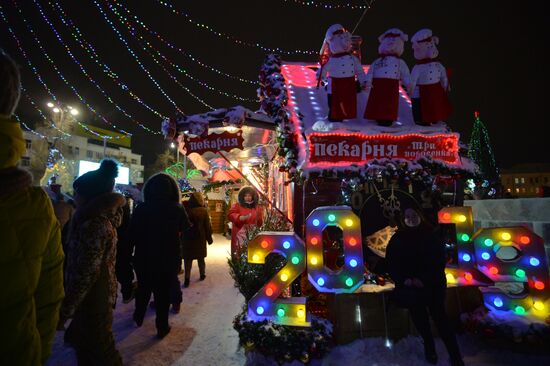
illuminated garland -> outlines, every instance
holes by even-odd
[[[36,37],[36,33],[23,15],[20,8],[16,7],[22,19],[30,33],[31,33],[36,45],[38,46],[44,56],[52,66],[54,70],[57,74],[87,108],[105,122],[119,131],[127,135],[131,136],[132,134],[119,128],[114,124],[110,122],[90,105],[80,94],[75,87],[71,85],[65,77],[60,71],[55,63],[44,48],[40,40]],[[54,101],[58,101],[56,97],[49,88],[32,63],[21,45],[20,41],[11,27],[2,9],[4,9],[0,5],[0,16],[7,26],[8,30],[14,39],[20,52],[24,57],[27,63],[39,81],[44,87],[47,92],[52,98]]]
[[[157,56],[163,59],[179,72],[196,83],[212,91],[214,91],[220,94],[237,100],[244,101],[257,102],[257,100],[255,99],[243,97],[217,89],[193,76],[186,70],[171,61],[157,49],[153,47],[150,43],[145,41],[145,44],[138,39],[137,34],[134,27],[121,15],[117,11],[112,5],[109,5],[110,10],[119,17],[119,21],[124,25],[125,24],[128,28],[130,33],[146,53],[150,55],[154,62],[162,68],[180,87],[185,88],[178,80],[177,78],[170,73],[148,49],[157,54]]]
[[[121,10],[127,13],[129,17],[133,18],[135,22],[148,32],[152,36],[158,39],[162,43],[168,47],[176,51],[202,67],[207,69],[222,76],[245,83],[254,85],[258,85],[258,81],[248,79],[227,73],[207,64],[206,64],[188,52],[176,46],[162,37],[159,33],[151,29],[142,21],[137,16],[132,14],[124,5],[120,4],[115,0],[113,0],[114,5],[120,7]],[[133,28],[129,19],[115,12],[115,13],[119,18],[121,24],[125,25],[130,32]],[[143,36],[136,34],[137,37],[147,43],[148,43]],[[109,7],[113,7],[110,4]]]
[[[48,1],[51,7],[56,6],[55,12],[64,25],[70,28],[70,32],[74,39],[90,56],[93,61],[100,66],[101,70],[119,86],[123,91],[127,92],[130,96],[144,107],[160,118],[164,119],[166,117],[147,104],[130,89],[128,88],[127,84],[119,80],[119,76],[106,64],[101,61],[99,56],[91,44],[86,41],[80,30],[68,16],[59,3],[52,4],[52,3]],[[115,106],[120,111],[140,127],[153,134],[159,134],[159,131],[155,131],[135,120],[134,117],[127,112],[115,103],[107,95],[106,97],[109,102]],[[56,30],[52,23],[44,15],[43,17],[53,31],[57,34]],[[66,48],[68,48],[63,42],[61,37],[57,37],[58,41]],[[35,1],[41,12],[40,4]],[[77,60],[73,59],[75,63],[79,64]]]
[[[128,113],[112,100],[110,97],[86,71],[83,65],[76,59],[68,45],[63,40],[61,36],[45,14],[40,4],[35,0],[33,0],[39,11],[43,19],[50,27],[54,33],[58,41],[66,50],[71,59],[75,62],[81,71],[88,79],[106,98],[106,99],[127,117],[144,129],[153,134],[161,134],[161,131],[154,131],[145,126],[134,119],[133,116]],[[116,137],[106,135],[102,135],[90,129],[85,125],[77,121],[76,122],[87,131],[95,135],[104,139],[119,138],[123,138],[122,136]],[[55,124],[50,124],[53,128],[66,135],[66,132],[60,130]],[[33,104],[35,103],[31,100],[30,100]],[[127,131],[120,131],[125,133]],[[160,115],[158,116],[162,117],[164,116]],[[14,0],[14,5],[16,5]]]
[[[182,16],[186,19],[186,21],[198,28],[209,31],[211,33],[217,36],[231,41],[237,44],[245,46],[252,47],[260,49],[265,52],[282,54],[289,55],[297,54],[308,55],[317,55],[319,51],[311,50],[287,50],[279,48],[270,48],[262,45],[258,43],[254,43],[246,41],[241,40],[234,36],[226,33],[220,32],[214,29],[208,25],[198,22],[192,19],[190,15],[182,11],[178,10],[171,4],[166,1],[160,0],[154,0],[158,3],[169,9],[173,13],[177,15]]]
[[[282,0],[285,2],[292,2],[299,5],[303,6],[320,8],[327,9],[349,9],[353,10],[370,8],[370,4],[368,5],[356,5],[351,3],[337,4],[331,4],[314,1],[292,0]]]
[[[127,50],[132,56],[141,69],[142,69],[151,81],[164,96],[174,107],[178,112],[184,114],[184,113],[172,99],[164,90],[148,70],[141,62],[134,51],[130,47],[127,42],[122,36],[122,35],[114,25],[105,12],[99,3],[95,0],[92,1],[96,6],[100,12],[104,19],[111,27],[111,28],[115,33],[120,41],[125,45]]]

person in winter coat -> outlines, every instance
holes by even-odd
[[[137,206],[133,214],[130,227],[130,241],[135,246],[134,263],[138,284],[133,319],[138,326],[142,325],[151,294],[154,295],[155,302],[157,337],[162,338],[169,334],[168,314],[170,303],[179,305],[181,301],[181,291],[177,277],[181,264],[181,235],[189,230],[190,226],[187,214],[181,203],[180,192],[177,182],[170,176],[162,172],[151,177],[145,184],[143,190],[143,196],[144,202]]]
[[[120,283],[123,300],[124,304],[131,302],[135,296],[135,292],[134,273],[132,263],[132,249],[129,238],[130,218],[130,198],[126,197],[126,203],[123,207],[123,211],[122,222],[120,226],[117,230],[118,241],[117,242],[117,252],[115,269],[118,283]]]
[[[392,237],[387,248],[386,256],[389,273],[395,283],[395,288],[393,296],[398,305],[408,308],[414,324],[423,339],[426,360],[433,364],[437,364],[437,357],[434,340],[431,330],[428,316],[429,312],[448,351],[452,366],[464,365],[455,335],[447,317],[445,309],[446,278],[445,273],[446,260],[444,244],[442,240],[438,240],[438,229],[434,229],[422,216],[416,209],[407,208],[400,223],[397,231]]]
[[[60,314],[59,329],[63,329],[64,324],[69,318],[73,318],[65,334],[65,342],[75,348],[78,365],[122,365],[122,359],[116,347],[112,331],[113,308],[116,303],[117,283],[115,272],[117,229],[122,220],[122,208],[126,202],[122,195],[113,192],[118,169],[117,162],[105,158],[101,163],[99,169],[86,173],[75,180],[73,184],[75,195],[76,210],[73,216],[67,246],[67,266],[65,276],[65,288],[66,296],[63,302]]]
[[[64,295],[63,290],[63,265],[64,255],[62,250],[60,227],[55,215],[48,195],[39,187],[31,187],[32,178],[29,173],[15,166],[25,151],[25,142],[19,124],[10,118],[16,108],[20,92],[20,74],[14,62],[0,48],[0,277],[4,281],[0,295],[0,365],[41,365],[45,363],[50,353],[59,314],[59,308]]]
[[[254,188],[249,186],[245,186],[238,192],[238,202],[231,207],[228,213],[228,218],[232,223],[231,254],[234,259],[238,254],[238,244],[239,246],[237,235],[244,227],[251,225],[260,227],[263,224],[262,209],[259,205],[259,198],[258,194]]]
[[[203,195],[199,192],[193,192],[187,204],[187,212],[193,227],[190,231],[189,235],[183,237],[182,246],[182,254],[184,261],[185,274],[184,287],[189,286],[192,263],[195,258],[199,266],[200,280],[204,280],[206,276],[205,271],[205,258],[207,255],[207,250],[206,243],[213,244],[212,233],[212,228],[209,215],[204,203]]]

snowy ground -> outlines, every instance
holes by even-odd
[[[155,338],[154,310],[149,309],[142,328],[137,328],[132,321],[132,314],[135,303],[123,304],[119,301],[115,310],[113,327],[117,344],[125,365],[162,366],[175,365],[218,366],[244,365],[245,357],[242,351],[237,351],[238,336],[232,327],[233,317],[240,312],[244,300],[234,287],[228,270],[227,259],[230,247],[229,241],[216,234],[214,244],[208,247],[208,256],[206,260],[206,280],[198,282],[199,272],[195,261],[192,272],[190,286],[183,289],[183,301],[180,314],[170,314],[171,333],[160,341]],[[47,366],[60,366],[77,365],[72,349],[63,346],[63,333],[57,332],[52,354]]]
[[[122,355],[125,365],[162,366],[190,365],[197,366],[222,366],[245,365],[247,361],[243,351],[237,351],[238,336],[232,327],[232,319],[240,310],[244,300],[233,286],[233,282],[228,273],[227,258],[230,243],[223,237],[217,234],[214,244],[208,248],[208,256],[206,260],[206,281],[198,282],[198,268],[194,265],[190,287],[183,290],[183,302],[180,314],[170,314],[170,321],[173,331],[164,339],[159,341],[155,338],[154,311],[149,309],[143,327],[136,328],[131,318],[134,307],[133,303],[126,305],[119,302],[115,311],[114,330],[118,348]],[[350,344],[336,348],[323,360],[314,360],[310,366],[361,366],[365,365],[378,366],[404,366],[429,365],[423,361],[422,347],[418,338],[408,337],[388,348],[383,338],[373,338],[358,340]],[[550,365],[550,355],[543,356],[515,353],[510,350],[488,346],[470,335],[461,335],[459,341],[468,366],[527,365]],[[62,333],[58,331],[48,366],[67,366],[76,364],[73,351],[63,346]],[[447,358],[442,344],[438,339],[437,346],[440,361],[437,365],[448,365]],[[264,358],[249,357],[248,365],[270,365]],[[293,366],[301,365],[296,361]]]

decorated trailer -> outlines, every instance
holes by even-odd
[[[363,65],[351,48],[346,29],[335,24],[327,32],[321,51],[321,63],[285,62],[275,55],[268,55],[260,71],[261,110],[253,112],[240,107],[215,111],[208,114],[176,118],[164,124],[165,136],[179,140],[182,151],[195,151],[211,162],[216,159],[204,153],[220,155],[227,165],[240,171],[247,181],[257,188],[267,207],[289,223],[284,230],[273,231],[267,226],[245,237],[239,259],[231,265],[234,277],[264,279],[252,291],[237,283],[247,302],[247,311],[235,319],[242,346],[287,361],[298,359],[307,363],[311,357],[321,357],[329,345],[327,338],[335,334],[341,343],[366,334],[391,336],[389,328],[408,324],[407,314],[389,309],[386,295],[394,287],[377,266],[385,257],[387,245],[395,231],[395,219],[410,207],[422,212],[426,219],[441,226],[441,245],[445,245],[447,259],[446,276],[448,287],[455,288],[454,303],[482,305],[496,314],[521,316],[530,322],[543,322],[549,316],[550,296],[548,266],[542,239],[526,227],[500,227],[475,230],[471,207],[462,206],[464,180],[476,176],[476,166],[467,156],[467,148],[446,121],[451,109],[447,96],[450,88],[445,69],[436,59],[438,39],[427,28],[416,33],[412,39],[416,64],[411,72],[400,57],[407,36],[395,27],[380,35],[380,56],[369,65]],[[273,336],[268,329],[275,329],[282,338],[302,337],[304,347],[277,353],[256,343]],[[268,165],[268,179],[261,184],[249,176],[251,163],[239,164],[239,160],[258,158]],[[361,333],[347,334],[348,319],[360,324]],[[369,330],[368,323],[383,324],[383,333]],[[283,259],[278,266],[269,264],[274,253]],[[272,269],[268,274],[257,269],[259,264]],[[245,145],[235,145],[243,135]],[[235,152],[234,147],[244,149],[247,153]],[[330,319],[331,325],[318,317]]]

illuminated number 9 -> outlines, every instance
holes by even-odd
[[[251,319],[258,320],[268,319],[278,324],[298,326],[309,326],[310,324],[306,310],[306,297],[278,298],[282,291],[288,287],[305,269],[305,247],[303,241],[293,232],[260,232],[248,245],[248,263],[264,264],[267,256],[271,253],[278,253],[286,257],[286,265],[265,284],[248,302],[248,314]]]
[[[308,268],[308,278],[318,291],[322,292],[345,293],[353,293],[363,282],[363,258],[361,232],[360,220],[348,206],[334,206],[330,207],[320,207],[311,212],[306,221],[307,262]],[[323,245],[323,231],[330,226],[335,226],[341,229],[343,233],[343,245],[345,261],[342,269],[334,271],[324,266]]]
[[[549,315],[550,294],[548,269],[543,239],[525,227],[501,227],[497,228],[485,228],[478,231],[474,237],[477,261],[479,269],[495,282],[519,282],[524,284],[520,293],[507,293],[496,287],[481,288],[485,302],[488,307],[500,310],[510,310],[519,315],[529,314],[541,318],[545,318]]]

